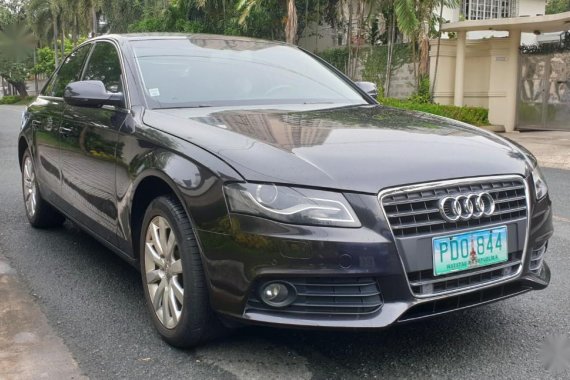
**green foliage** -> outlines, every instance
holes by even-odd
[[[424,103],[422,104],[430,103],[432,99],[431,100],[430,83],[429,76],[425,75],[420,77],[418,85],[418,89],[416,93],[410,97],[410,101],[417,103]]]
[[[430,103],[419,103],[409,100],[402,100],[390,98],[380,98],[379,102],[384,105],[397,108],[419,111],[445,117],[478,126],[482,126],[489,125],[488,116],[488,109],[480,107],[467,107],[469,106],[460,107]]]
[[[384,87],[384,84],[386,76],[386,71],[388,56],[388,46],[377,46],[362,52],[366,55],[363,62],[364,66],[362,73],[363,80],[374,82],[380,87]],[[411,50],[411,46],[408,44],[395,44],[393,48],[393,52],[391,70],[391,74],[392,74],[403,65],[412,61]]]
[[[347,48],[336,48],[332,49],[328,49],[317,54],[320,56],[320,57],[335,67],[342,72],[346,72],[347,64],[348,60],[349,52]]]
[[[55,62],[54,53],[53,49],[47,47],[36,50],[36,66],[35,64],[31,71],[34,74],[44,74],[49,75],[54,70],[55,66]]]
[[[31,68],[30,73],[33,74],[44,74],[48,76],[55,70],[55,63],[54,50],[50,47],[45,47],[36,49],[36,64]],[[65,40],[64,54],[66,56],[71,53],[74,48],[73,43],[69,40]],[[80,38],[77,43],[78,44],[82,43],[86,38]]]
[[[34,97],[27,96],[29,97],[13,96],[8,96],[8,95],[1,98],[0,99],[0,104],[10,105],[11,104],[26,104],[31,102],[34,98]]]
[[[362,76],[363,80],[376,83],[379,89],[384,87],[384,83],[386,75],[386,70],[388,55],[388,46],[376,46],[374,47],[361,50],[359,55],[363,65]],[[336,48],[326,50],[317,54],[323,59],[345,73],[348,62],[348,48]],[[392,63],[391,69],[392,73],[406,63],[411,62],[411,48],[409,44],[399,44],[394,45]]]
[[[546,4],[546,14],[555,14],[570,11],[570,1],[568,0],[548,0]]]

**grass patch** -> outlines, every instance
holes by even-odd
[[[34,101],[35,97],[33,96],[24,97],[18,96],[5,96],[1,98],[0,99],[0,105],[4,104],[11,105],[27,105]]]
[[[472,107],[466,106],[460,107],[449,105],[443,105],[431,103],[415,102],[411,100],[403,100],[391,98],[379,98],[378,101],[382,104],[391,107],[424,112],[449,118],[477,126],[484,126],[489,125],[488,114],[488,109],[480,107]]]

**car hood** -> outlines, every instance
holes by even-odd
[[[368,105],[307,110],[308,105],[294,109],[274,109],[270,110],[222,108],[147,110],[143,116],[146,124],[206,149],[227,162],[247,180],[300,185],[372,193],[388,187],[446,179],[505,174],[527,174],[526,156],[506,140],[486,131],[444,118],[417,112],[400,110],[378,105]]]

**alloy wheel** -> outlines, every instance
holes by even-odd
[[[164,327],[171,329],[177,326],[181,316],[184,302],[184,286],[182,264],[178,245],[175,234],[167,219],[161,216],[156,216],[150,222],[146,231],[145,246],[145,274],[147,290],[157,317]]]
[[[30,217],[34,216],[36,212],[37,202],[37,187],[35,173],[32,160],[30,156],[26,156],[24,163],[23,176],[24,188],[23,186],[24,194],[24,198],[27,212]]]

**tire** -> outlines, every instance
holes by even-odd
[[[147,307],[154,325],[163,339],[172,346],[183,348],[192,347],[224,334],[226,329],[219,321],[210,306],[207,286],[197,242],[193,232],[191,223],[179,200],[173,195],[159,196],[149,204],[145,214],[140,235],[139,253],[142,279]]]
[[[33,159],[28,148],[23,154],[21,171],[22,173],[22,189],[26,214],[30,224],[36,228],[48,228],[61,226],[65,220],[64,216],[42,198],[37,181]]]

